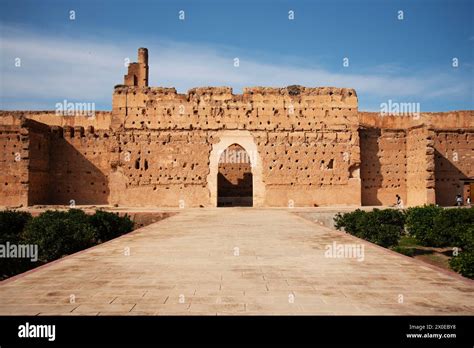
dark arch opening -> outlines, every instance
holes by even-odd
[[[218,166],[217,191],[218,200],[217,207],[234,206],[253,206],[253,179],[250,158],[244,148],[237,144],[232,144],[224,151],[220,157]]]

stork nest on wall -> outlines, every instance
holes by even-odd
[[[287,88],[286,88],[290,96],[291,95],[299,95],[301,92],[301,86],[297,85],[290,85],[292,86],[287,86]]]

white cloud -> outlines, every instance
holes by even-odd
[[[378,66],[370,73],[351,73],[353,66],[345,72],[332,72],[319,67],[303,67],[299,64],[291,64],[290,60],[285,64],[250,58],[229,47],[216,47],[195,43],[191,44],[160,40],[154,40],[143,45],[149,48],[150,60],[150,85],[174,87],[182,93],[195,86],[231,86],[237,92],[246,86],[269,86],[280,87],[295,84],[307,86],[331,86],[355,88],[360,99],[431,98],[458,98],[468,95],[472,87],[468,80],[442,73],[428,74],[423,72],[406,76],[407,72],[392,64]],[[113,86],[122,83],[125,72],[124,59],[128,57],[135,62],[139,43],[124,39],[115,44],[102,42],[98,39],[74,39],[58,36],[50,37],[1,26],[1,83],[0,87],[1,103],[0,108],[34,108],[35,103],[42,108],[51,103],[50,109],[54,108],[55,103],[64,99],[94,102],[104,105],[110,105]],[[21,58],[22,67],[18,68],[13,65],[16,57]],[[240,67],[234,67],[233,60],[237,56],[240,60]]]

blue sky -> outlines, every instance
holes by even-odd
[[[176,87],[181,94],[197,86],[231,86],[237,94],[246,86],[262,86],[283,87],[289,85],[352,87],[358,92],[360,110],[379,111],[381,102],[418,102],[422,111],[437,111],[474,109],[474,1],[466,0],[263,0],[259,1],[191,0],[187,1],[57,0],[28,1],[22,0],[1,0],[0,25],[1,46],[0,81],[0,109],[53,110],[56,103],[64,100],[96,103],[97,110],[110,110],[113,86],[122,83],[125,72],[124,59],[135,61],[137,47],[148,47],[150,56],[150,86]],[[178,20],[179,10],[185,10],[185,21]],[[75,10],[76,20],[69,20],[69,10]],[[452,58],[459,58],[459,67],[452,67]],[[289,10],[294,10],[294,20],[287,19]],[[398,10],[403,10],[404,20],[398,20]],[[344,57],[349,58],[349,67],[342,66]],[[15,67],[15,58],[21,58],[21,67]],[[236,56],[240,61],[240,67],[233,66]]]

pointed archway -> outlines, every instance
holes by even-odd
[[[234,143],[228,147],[220,156],[218,167],[217,190],[217,207],[234,206],[253,206],[253,178],[250,157],[243,147]]]

